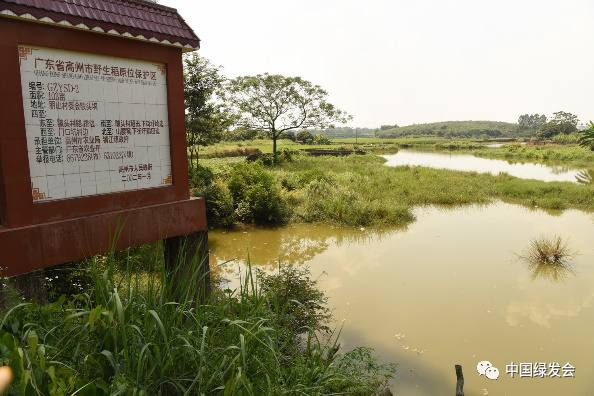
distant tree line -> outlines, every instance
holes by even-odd
[[[331,139],[342,138],[355,138],[356,136],[361,137],[375,137],[379,130],[374,128],[364,128],[342,127],[334,127],[336,128],[316,129],[310,129],[310,133],[317,135],[323,135]]]
[[[517,124],[511,123],[491,121],[448,121],[423,124],[418,124],[382,130],[378,131],[378,137],[383,138],[394,138],[420,136],[425,136],[451,138],[470,138],[477,139],[507,137],[513,137],[517,136],[518,130]]]

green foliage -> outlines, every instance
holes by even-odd
[[[484,148],[484,145],[476,143],[469,142],[465,142],[453,141],[455,142],[450,142],[436,143],[434,146],[435,149],[440,150],[467,150]]]
[[[221,141],[224,133],[232,123],[232,117],[224,103],[217,99],[225,78],[220,73],[220,68],[214,66],[205,58],[194,53],[184,58],[184,96],[186,111],[186,131],[187,143],[190,154],[190,167],[198,157],[199,146],[205,146]]]
[[[317,289],[317,280],[312,280],[309,275],[309,269],[295,266],[280,266],[278,272],[272,274],[268,274],[262,271],[257,271],[262,293],[272,295],[269,300],[270,308],[280,320],[279,326],[287,329],[296,334],[301,334],[313,330],[329,330],[327,326],[331,318],[331,312],[326,306],[327,298],[323,291]]]
[[[554,113],[554,117],[548,122],[544,124],[538,129],[537,134],[538,139],[549,139],[556,135],[563,134],[567,135],[573,133],[577,131],[577,125],[579,121],[576,115],[566,112],[561,111]]]
[[[229,175],[229,179],[228,186],[232,196],[236,216],[240,221],[249,223],[253,222],[258,224],[281,223],[287,219],[288,214],[288,210],[272,175],[264,169],[261,165],[255,164],[244,163],[234,166]]]
[[[346,122],[350,117],[345,113],[326,101],[328,93],[319,86],[314,84],[299,77],[287,77],[280,75],[271,75],[266,73],[253,76],[240,76],[230,82],[228,88],[228,101],[233,107],[238,117],[237,122],[238,126],[254,130],[266,132],[273,141],[273,153],[276,154],[276,143],[282,133],[289,131],[314,127],[325,128],[335,122]]]
[[[384,165],[384,158],[369,154],[364,156],[328,157],[298,156],[295,161],[280,163],[267,169],[277,187],[282,188],[280,194],[288,209],[287,221],[304,222],[323,222],[351,226],[407,225],[414,220],[413,207],[420,205],[458,205],[489,202],[493,199],[509,200],[527,205],[554,209],[594,207],[594,197],[591,187],[569,182],[547,182],[521,179],[506,175],[498,175],[404,166],[393,168]],[[565,160],[572,159],[591,164],[594,159],[594,153],[574,146],[556,146],[551,148],[527,147],[517,144],[495,149],[472,150],[475,155],[498,158],[539,161],[543,158]],[[219,170],[222,180],[228,181],[228,175],[234,165],[218,162]]]
[[[262,154],[261,150],[255,147],[231,147],[227,148],[216,148],[202,153],[201,157],[205,159],[210,158],[215,158],[238,157],[247,157],[251,155],[258,154]]]
[[[233,198],[226,184],[219,180],[218,180],[213,183],[193,192],[192,195],[204,197],[206,201],[206,210],[207,220],[209,227],[226,227],[232,225],[235,219],[235,209],[233,203]]]
[[[392,125],[381,125],[380,127],[380,131],[382,131],[392,129],[398,128],[400,127],[396,124]]]
[[[557,143],[574,144],[578,144],[581,136],[583,135],[577,132],[573,132],[575,133],[567,134],[559,134],[552,137],[551,141]]]
[[[320,134],[332,139],[363,137],[369,137],[373,138],[378,130],[379,129],[369,128],[337,127],[323,129],[315,128],[309,129],[312,134]]]
[[[582,136],[580,137],[579,142],[580,146],[587,148],[588,148],[592,151],[594,151],[594,122],[590,121],[589,125],[588,123],[589,128],[586,130],[582,132]]]
[[[529,115],[531,114],[525,114],[520,116],[518,120],[519,130],[522,131],[529,131],[534,132],[547,122],[547,118],[546,115],[535,114]]]
[[[338,358],[333,370],[336,374],[342,378],[331,386],[332,394],[358,395],[359,396],[378,394],[376,390],[385,388],[392,373],[396,372],[396,365],[392,363],[380,364],[378,358],[373,355],[373,350],[368,348],[358,347]]]
[[[570,164],[576,167],[587,167],[591,166],[594,160],[594,152],[585,150],[575,145],[558,145],[536,146],[529,146],[517,144],[510,144],[494,149],[487,149],[473,150],[473,154],[477,156],[491,158],[501,158],[510,160],[527,161],[540,161],[544,160],[563,161],[568,165]]]
[[[378,132],[378,137],[383,138],[395,138],[419,136],[433,136],[449,138],[472,138],[479,139],[482,135],[486,135],[491,138],[504,137],[514,137],[518,135],[518,128],[517,124],[503,122],[489,121],[449,121],[445,122],[440,122],[424,124],[418,124],[385,130]]]
[[[237,128],[227,132],[224,136],[224,140],[229,141],[250,141],[256,139],[259,132],[248,128]]]
[[[109,259],[105,272],[101,273],[97,262],[93,260],[92,273],[93,284],[81,294],[69,297],[61,296],[56,302],[43,306],[27,303],[15,304],[0,316],[0,357],[3,365],[11,366],[16,380],[9,391],[9,395],[139,395],[222,394],[227,395],[286,394],[294,392],[305,395],[331,394],[334,389],[354,389],[364,383],[382,383],[393,375],[393,365],[372,371],[349,370],[343,374],[337,367],[374,367],[375,358],[369,353],[354,352],[343,355],[337,353],[336,335],[320,340],[312,330],[304,331],[302,346],[286,349],[297,338],[295,332],[278,324],[290,322],[281,306],[294,303],[281,299],[286,290],[294,290],[281,284],[286,278],[281,279],[262,293],[250,268],[236,291],[216,291],[209,301],[201,305],[191,297],[199,295],[201,284],[199,262],[178,269],[184,274],[169,273],[162,262],[144,262],[147,272],[131,271],[117,272],[115,260]],[[316,301],[325,301],[321,294],[316,294],[309,288],[314,286],[304,271],[292,273],[300,279],[291,279],[292,284],[304,285],[305,292],[291,293],[292,299],[313,296]],[[311,317],[307,304],[302,304],[303,311],[293,310],[291,320],[302,314]],[[376,393],[378,388],[368,387],[368,395]]]
[[[307,130],[302,130],[298,132],[297,132],[295,136],[295,140],[303,144],[310,144],[314,141],[314,136]]]
[[[189,167],[188,171],[189,175],[189,182],[190,188],[200,188],[211,184],[213,180],[213,173],[211,169],[201,164],[196,164],[195,166]]]
[[[329,138],[324,135],[320,134],[318,134],[314,136],[313,142],[318,145],[329,145],[332,143]]]

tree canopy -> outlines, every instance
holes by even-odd
[[[574,114],[562,111],[554,112],[554,115],[552,119],[544,124],[538,129],[537,134],[538,138],[543,139],[547,139],[560,134],[570,134],[576,132],[579,121],[578,117]]]
[[[525,131],[530,130],[535,131],[539,129],[543,125],[547,122],[547,117],[543,113],[542,115],[538,114],[525,114],[518,117],[519,131]]]
[[[225,131],[232,125],[232,116],[228,109],[220,98],[222,86],[226,79],[220,73],[220,68],[212,65],[209,60],[194,53],[184,59],[184,92],[186,112],[186,124],[187,142],[190,154],[190,167],[194,166],[194,158],[198,158],[199,147],[213,144],[221,140]]]
[[[288,77],[265,73],[252,76],[241,76],[231,80],[228,86],[229,101],[237,115],[236,126],[266,132],[273,141],[273,151],[276,155],[276,146],[277,140],[282,133],[287,131],[310,128],[327,128],[336,122],[343,123],[352,118],[326,100],[328,93],[319,86],[314,84],[299,77]]]

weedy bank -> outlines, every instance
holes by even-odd
[[[342,394],[357,395],[373,395],[385,386],[395,369],[394,364],[380,364],[368,348],[359,348],[343,354],[338,352],[337,333],[326,333],[329,312],[324,306],[325,298],[307,272],[286,267],[273,276],[248,271],[237,290],[218,290],[206,301],[199,301],[201,282],[196,262],[177,273],[168,273],[162,266],[162,260],[154,249],[148,249],[156,254],[153,263],[145,263],[145,272],[133,271],[129,260],[119,270],[112,256],[99,263],[95,258],[78,295],[63,295],[50,304],[39,306],[32,303],[13,303],[2,313],[0,321],[0,349],[2,364],[10,366],[15,374],[15,382],[9,391],[10,395],[275,395],[285,394],[306,395]]]
[[[529,206],[554,209],[576,208],[594,209],[594,190],[589,186],[566,182],[548,182],[520,179],[504,174],[496,175],[406,166],[392,168],[384,165],[385,160],[379,156],[371,155],[340,157],[315,157],[287,151],[279,164],[261,162],[250,163],[237,159],[232,161],[218,160],[203,160],[199,176],[193,177],[193,194],[206,197],[209,223],[214,226],[244,222],[266,224],[288,222],[315,222],[320,221],[350,226],[404,225],[414,220],[413,207],[423,205],[459,205],[490,202],[496,198]]]

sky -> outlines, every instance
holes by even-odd
[[[319,85],[329,92],[329,101],[353,116],[350,126],[375,128],[384,125],[406,125],[449,120],[488,120],[516,122],[520,114],[535,113],[550,115],[560,110],[577,114],[583,123],[594,119],[594,0],[450,0],[446,1],[428,0],[208,0],[162,0],[161,4],[176,8],[202,41],[199,53],[221,67],[227,77],[265,73],[299,76]]]

